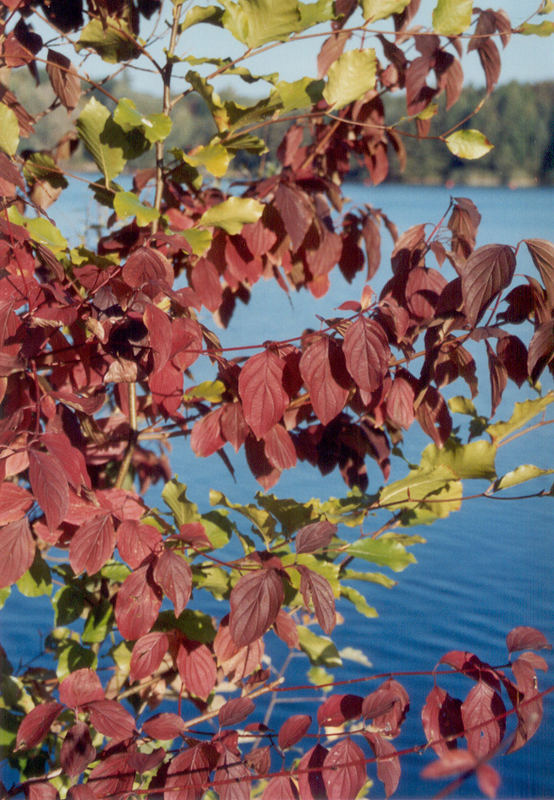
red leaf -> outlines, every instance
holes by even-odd
[[[339,742],[330,749],[324,761],[323,774],[328,800],[354,800],[367,780],[367,776],[363,751],[349,737]]]
[[[403,685],[393,679],[387,679],[377,690],[366,697],[362,706],[362,713],[369,718],[373,717],[373,727],[381,730],[390,737],[398,736],[400,728],[406,716],[409,706],[409,696]]]
[[[554,359],[554,321],[548,321],[541,324],[537,327],[529,345],[527,365],[529,375],[533,381],[537,380],[543,370]]]
[[[311,603],[313,603],[315,614],[319,624],[326,634],[330,634],[336,625],[335,601],[332,589],[327,579],[306,567],[298,567],[301,575],[300,588],[306,607],[309,609]]]
[[[48,526],[52,530],[57,528],[64,519],[69,505],[69,489],[64,470],[58,458],[31,448],[28,453],[29,459],[29,478],[32,490],[35,497],[45,514]]]
[[[505,706],[499,694],[493,690],[491,686],[481,680],[471,689],[461,707],[462,718],[469,751],[479,758],[487,756],[495,750],[502,740],[506,726],[505,711]]]
[[[526,649],[553,649],[541,632],[534,628],[526,626],[520,626],[511,630],[506,639],[508,651],[510,653]]]
[[[202,304],[211,312],[217,311],[222,301],[222,288],[218,271],[212,263],[205,258],[200,258],[197,262],[192,272],[191,281],[193,288]]]
[[[183,375],[181,370],[174,367],[172,363],[168,361],[163,368],[150,375],[148,381],[152,394],[152,398],[155,405],[161,412],[164,416],[170,416],[176,413],[182,403],[183,395]]]
[[[554,243],[543,239],[528,239],[524,240],[535,265],[541,276],[549,302],[550,306],[554,308]]]
[[[274,204],[282,218],[285,229],[290,237],[293,251],[298,250],[301,245],[312,222],[314,215],[314,210],[308,196],[298,188],[280,183],[275,195]]]
[[[149,332],[150,340],[150,344],[153,352],[154,372],[163,368],[169,359],[172,347],[172,324],[166,313],[161,309],[152,303],[148,303],[145,308],[143,316],[144,323]]]
[[[295,466],[297,459],[294,444],[289,434],[281,424],[275,424],[263,437],[265,454],[269,462],[277,469],[282,470],[291,468]]]
[[[495,798],[501,782],[500,776],[496,770],[489,764],[482,764],[477,768],[476,775],[480,790],[489,798]]]
[[[263,635],[273,623],[284,600],[284,592],[281,578],[274,568],[265,570],[257,570],[240,578],[231,592],[230,599],[230,615],[229,626],[231,637],[238,646],[248,645]]]
[[[537,686],[536,666],[528,656],[537,656],[532,653],[524,653],[511,665],[517,684],[517,691],[511,692],[508,686],[508,691],[517,714],[518,725],[511,744],[507,752],[514,752],[522,747],[537,731],[542,720],[543,712],[543,705]],[[538,668],[544,668],[541,663]]]
[[[206,645],[189,641],[180,643],[176,661],[179,674],[188,692],[206,701],[215,686],[217,677],[215,661],[212,653]]]
[[[405,288],[405,293],[409,310],[414,317],[420,320],[430,321],[434,317],[439,298],[447,283],[443,275],[435,269],[423,267],[416,267],[409,272]]]
[[[188,544],[192,544],[194,548],[206,547],[212,548],[211,542],[206,534],[204,525],[198,521],[194,523],[185,523],[179,527],[179,538]]]
[[[105,699],[88,703],[86,707],[89,713],[92,725],[101,733],[110,739],[112,743],[123,741],[133,736],[135,729],[135,724],[134,717],[127,711],[123,707],[117,700]]]
[[[46,432],[41,435],[41,441],[47,448],[50,454],[56,457],[62,466],[66,477],[70,484],[77,492],[82,484],[91,489],[91,484],[86,465],[86,461],[82,452],[71,444],[70,438],[61,432],[55,433]]]
[[[503,363],[496,355],[492,349],[488,341],[485,342],[487,351],[491,390],[491,417],[493,416],[502,398],[502,396],[507,384],[507,371]]]
[[[134,645],[130,663],[130,671],[129,678],[131,683],[154,674],[159,667],[169,647],[169,640],[165,633],[155,632],[144,635],[137,640]]]
[[[220,727],[231,726],[235,726],[245,720],[255,709],[255,703],[248,697],[238,697],[228,701],[219,709],[218,720]]]
[[[452,697],[444,690],[436,685],[428,695],[421,713],[422,723],[428,742],[439,756],[447,755],[448,751],[457,748],[457,740],[445,741],[448,737],[463,732],[463,723],[461,715],[461,702],[457,699]]]
[[[513,249],[506,245],[491,244],[483,246],[473,251],[464,265],[462,277],[462,291],[466,316],[470,325],[475,325],[488,305],[499,292],[510,284],[515,270],[516,260]]]
[[[192,365],[198,357],[202,349],[202,330],[196,320],[185,318],[178,318],[173,320],[171,327],[171,349],[170,356],[175,366],[179,369],[183,371]]]
[[[69,674],[61,681],[59,692],[61,702],[71,708],[79,708],[88,703],[105,699],[105,694],[97,674],[92,670],[87,668],[83,668]]]
[[[328,750],[318,743],[305,754],[300,761],[296,770],[297,774],[301,800],[322,800],[327,798],[323,776],[322,769]]]
[[[182,734],[186,728],[184,721],[181,717],[174,713],[166,712],[155,715],[143,723],[142,728],[143,732],[150,737],[154,739],[165,740],[172,740]]]
[[[78,722],[67,731],[60,752],[60,763],[65,774],[71,777],[75,777],[81,774],[89,763],[95,759],[96,755],[96,749],[92,744],[89,727],[85,722]]]
[[[302,739],[310,727],[312,720],[311,716],[304,714],[300,714],[292,716],[283,723],[279,731],[278,738],[278,744],[281,751],[288,749]]]
[[[310,394],[310,399],[315,413],[325,426],[332,420],[342,411],[347,399],[349,391],[349,381],[345,368],[344,357],[338,344],[325,335],[321,335],[305,350],[300,360],[300,371],[305,384]]]
[[[69,800],[96,800],[96,796],[88,785],[84,784],[80,784],[72,787],[69,789],[68,796]]]
[[[400,761],[395,748],[392,743],[385,739],[380,735],[368,732],[364,734],[366,739],[370,744],[377,759],[377,775],[380,781],[384,784],[386,797],[390,797],[396,791],[400,779],[401,771]]]
[[[154,566],[154,579],[173,603],[176,618],[178,617],[187,605],[191,595],[192,587],[192,574],[190,566],[185,559],[172,550],[164,550]]]
[[[285,642],[290,649],[299,649],[299,639],[297,626],[292,617],[281,609],[280,608],[274,623],[274,629],[277,636]]]
[[[450,435],[452,428],[452,420],[443,397],[434,387],[429,386],[416,412],[416,418],[424,432],[432,438],[437,447],[442,447]]]
[[[520,388],[527,378],[527,349],[519,337],[513,335],[509,335],[498,340],[497,347],[497,355],[508,373],[508,377],[516,383]]]
[[[450,777],[457,774],[471,771],[475,768],[477,761],[474,755],[468,751],[463,749],[451,750],[439,760],[431,763],[425,767],[421,773],[422,778],[435,779],[440,779]]]
[[[270,772],[271,764],[271,750],[269,746],[265,746],[252,749],[245,756],[245,762],[249,768],[254,770],[258,775],[263,776]]]
[[[150,283],[166,288],[171,288],[174,278],[173,270],[169,261],[163,254],[149,247],[140,247],[128,257],[122,271],[123,280],[132,288],[139,289]],[[156,288],[153,295],[157,294]]]
[[[387,417],[398,427],[408,430],[415,418],[414,406],[415,392],[414,382],[410,380],[411,376],[401,369],[396,375],[394,379],[390,390],[386,398],[386,403]]]
[[[222,411],[220,419],[220,428],[223,439],[231,443],[236,453],[244,443],[249,431],[240,402],[235,402],[231,403],[227,403],[222,406]]]
[[[46,782],[38,782],[25,787],[25,794],[26,800],[58,800],[59,796],[58,792],[54,785]]]
[[[32,565],[35,554],[35,541],[31,533],[27,517],[22,518],[0,528],[0,587],[6,587],[15,583]]]
[[[139,523],[137,520],[124,520],[119,526],[117,530],[117,544],[120,556],[123,560],[127,562],[132,569],[136,569],[142,562],[156,552],[162,539],[161,534],[151,525]]]
[[[53,90],[65,108],[69,111],[75,109],[79,101],[81,94],[81,84],[80,79],[75,68],[66,56],[56,51],[49,49],[48,51],[46,68]]]
[[[239,376],[238,388],[246,421],[258,439],[264,436],[282,417],[289,400],[288,396],[283,387],[283,372],[286,364],[272,351],[268,349],[246,360]]]
[[[378,323],[363,316],[359,316],[356,321],[349,326],[344,334],[343,351],[345,355],[347,368],[350,374],[362,391],[370,394],[381,385],[388,368],[390,352],[386,335],[383,329]]]
[[[207,745],[201,744],[185,750],[172,759],[169,765],[165,788],[168,800],[199,800],[204,795],[212,766]]]
[[[317,58],[318,74],[318,78],[323,78],[327,73],[330,67],[338,58],[342,53],[348,40],[352,34],[348,31],[338,31],[331,34],[328,38],[324,39]]]
[[[262,800],[298,800],[298,793],[294,784],[288,776],[278,776],[271,779],[266,787],[262,796]]]
[[[124,638],[130,640],[135,640],[149,632],[157,617],[161,604],[162,596],[157,586],[153,585],[148,575],[148,566],[142,566],[127,577],[117,593],[115,605],[115,616],[118,628]]]
[[[319,726],[337,727],[344,724],[346,721],[360,717],[362,712],[363,697],[351,694],[334,694],[327,699],[318,709],[317,714],[317,721]]]
[[[116,538],[112,514],[106,513],[96,515],[78,529],[71,540],[69,551],[69,560],[73,571],[77,575],[84,571],[91,575],[99,571],[100,569],[112,555],[116,544]]]
[[[224,446],[225,442],[221,432],[220,424],[223,408],[217,408],[199,419],[194,425],[191,436],[191,446],[195,455],[202,457],[206,457],[212,454]]]
[[[52,724],[57,718],[63,709],[63,704],[52,701],[37,706],[30,711],[23,719],[18,729],[16,740],[16,749],[29,749],[37,746],[45,737],[49,731]]]
[[[96,798],[103,800],[107,798],[111,800],[126,800],[134,782],[135,770],[129,765],[129,757],[127,753],[119,753],[108,756],[93,769],[88,777],[87,786],[91,788]]]
[[[311,523],[303,527],[297,532],[296,541],[296,551],[298,554],[305,553],[312,553],[328,546],[338,529],[337,525],[331,523],[326,520],[321,520],[317,522]]]
[[[273,466],[266,457],[264,447],[263,441],[259,441],[250,433],[245,441],[245,453],[248,465],[253,475],[266,491],[276,484],[280,477],[281,471]]]
[[[34,503],[33,498],[31,494],[22,487],[9,481],[5,481],[0,484],[0,525],[5,525],[20,520]],[[0,558],[0,563],[4,563],[4,559]]]

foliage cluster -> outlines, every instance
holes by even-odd
[[[462,506],[466,480],[487,480],[483,495],[495,495],[552,472],[528,463],[497,474],[498,450],[533,428],[546,428],[554,392],[543,393],[539,379],[553,369],[554,245],[542,239],[475,247],[481,214],[469,199],[455,198],[432,230],[419,223],[400,234],[385,212],[369,205],[345,209],[340,186],[357,159],[375,185],[386,179],[390,151],[405,160],[404,135],[387,121],[382,95],[401,87],[418,136],[425,139],[440,94],[451,108],[461,98],[463,47],[479,52],[490,94],[500,75],[499,39],[551,31],[548,20],[513,28],[504,11],[472,9],[472,3],[438,0],[429,31],[411,27],[418,0],[221,1],[218,5],[189,7],[177,0],[165,9],[157,0],[1,1],[0,53],[8,70],[27,68],[35,78],[42,62],[56,99],[33,116],[10,87],[3,85],[0,106],[0,390],[1,394],[0,583],[4,599],[15,585],[26,598],[51,593],[56,625],[47,640],[54,668],[14,670],[5,653],[1,665],[6,756],[20,777],[6,795],[81,800],[163,794],[166,800],[191,800],[216,793],[222,798],[354,798],[368,785],[367,765],[373,763],[389,797],[400,780],[400,755],[394,745],[410,705],[406,688],[390,675],[369,695],[333,693],[318,706],[315,735],[309,714],[297,714],[274,732],[264,721],[245,722],[273,694],[286,690],[265,666],[266,641],[274,633],[290,650],[301,649],[315,669],[341,665],[333,639],[339,597],[367,618],[375,614],[356,584],[392,584],[382,567],[399,573],[414,560],[410,548],[422,538],[404,529],[445,517]],[[490,665],[472,653],[448,652],[440,662],[475,682],[462,701],[434,683],[421,714],[426,741],[439,757],[424,770],[429,778],[476,776],[484,793],[494,797],[500,778],[489,762],[502,748],[511,752],[525,745],[541,724],[542,700],[535,673],[548,665],[533,651],[550,645],[534,628],[518,627],[507,636],[508,653],[524,652],[504,667]],[[390,278],[377,298],[369,285],[316,330],[286,331],[286,338],[228,351],[197,315],[206,308],[224,325],[260,279],[273,279],[283,288],[324,296],[334,267],[349,281],[362,270],[370,282],[380,267],[382,229],[394,240]],[[221,74],[257,81],[242,62],[253,53],[303,35],[325,22],[317,76],[286,82],[265,74],[268,94],[249,106],[217,96],[211,80]],[[194,457],[220,456],[232,470],[225,446],[241,451],[263,489],[251,504],[236,503],[215,488],[208,513],[200,510],[171,472],[164,445],[187,439]],[[108,229],[92,247],[71,247],[51,216],[72,172],[61,168],[81,141],[101,173],[90,192],[111,211]],[[92,51],[117,69],[145,62],[160,77],[160,108],[143,108],[87,77],[82,60]],[[337,467],[351,491],[346,498],[299,502],[266,493],[301,460],[326,474]],[[195,148],[168,147],[174,108],[193,92],[207,105],[216,134]],[[39,116],[60,106],[77,113],[72,130],[47,152],[20,148]],[[245,46],[243,57],[198,59],[189,50],[200,24],[220,26]],[[440,144],[459,158],[477,159],[493,147],[480,131],[459,127],[439,134]],[[402,457],[403,436],[417,423],[430,442],[402,480],[389,481],[391,457]],[[258,177],[225,190],[217,183],[242,151],[262,158]],[[491,421],[509,380],[536,393],[516,406],[509,421]],[[279,122],[290,122],[277,151],[280,168],[264,170],[265,143],[258,131]],[[473,406],[480,389],[473,345],[485,350],[492,395],[490,414]],[[133,192],[116,183],[123,170],[146,153],[152,164],[133,173]],[[165,11],[170,15],[163,63],[150,50]],[[383,487],[368,495],[367,461],[373,459],[383,473]],[[214,379],[196,385],[190,369],[200,359],[211,362]],[[532,258],[537,274],[515,278],[523,247]],[[149,506],[144,492],[161,480],[163,508]],[[463,442],[453,423],[454,413],[471,418],[468,440]],[[445,399],[444,389],[459,379],[471,396]],[[172,95],[172,75],[184,67],[187,90]],[[31,28],[35,15],[53,30],[47,42]]]

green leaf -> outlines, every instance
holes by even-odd
[[[357,590],[351,587],[342,584],[340,588],[341,597],[344,597],[352,603],[358,612],[368,618],[373,618],[378,616],[376,609],[370,606],[364,596]]]
[[[121,128],[114,123],[110,126],[111,117],[108,109],[93,97],[87,104],[76,121],[76,125],[79,136],[92,156],[95,162],[108,182],[121,173],[126,163],[124,155],[124,133]]]
[[[438,518],[445,518],[451,513],[460,509],[462,505],[463,487],[461,481],[452,481],[446,483],[441,487],[427,494],[426,499],[414,504],[405,504],[400,517],[402,526],[424,525],[431,524]]]
[[[101,602],[90,610],[87,618],[82,636],[82,641],[86,643],[99,643],[104,641],[112,629],[114,614],[112,604],[106,599]]]
[[[52,590],[52,580],[49,568],[37,549],[31,568],[21,576],[17,582],[18,589],[25,597],[37,597],[43,595],[50,595]]]
[[[542,15],[548,14],[554,11],[554,4],[553,0],[543,0],[542,6],[538,11],[539,14]]]
[[[6,601],[9,597],[11,593],[11,587],[2,587],[4,588],[0,588],[0,609],[3,608]]]
[[[185,392],[185,396],[189,399],[201,399],[213,403],[221,403],[222,397],[226,390],[226,387],[222,381],[216,380],[209,380],[188,388]]]
[[[127,565],[123,563],[114,561],[110,561],[101,568],[100,573],[101,577],[105,578],[112,583],[122,583],[131,571]]]
[[[472,0],[439,0],[432,14],[433,29],[436,33],[448,36],[455,36],[464,32],[471,25],[472,9],[473,4]]]
[[[480,131],[473,129],[463,129],[455,132],[446,137],[445,142],[449,150],[458,157],[469,160],[483,158],[494,146]]]
[[[292,498],[277,498],[275,495],[256,492],[256,502],[280,522],[282,531],[285,536],[291,535],[305,525],[311,522],[318,521],[313,518],[311,509],[309,504],[300,503]]]
[[[63,189],[68,186],[68,182],[51,156],[44,153],[36,152],[29,155],[24,164],[23,172],[26,179],[31,185],[37,181],[47,181],[52,187]]]
[[[132,31],[122,18],[107,16],[104,20],[92,19],[82,30],[79,41],[74,45],[77,52],[86,48],[95,51],[104,61],[114,64],[137,57],[140,52],[135,43],[135,37]]]
[[[307,627],[300,625],[297,628],[300,647],[307,655],[312,665],[327,667],[337,667],[342,665],[342,660],[336,647],[332,640],[328,637],[315,634]]]
[[[542,37],[547,37],[554,33],[554,22],[546,20],[542,22],[534,24],[529,22],[525,23],[518,28],[517,32],[524,35],[536,35]]]
[[[204,166],[208,172],[216,177],[223,177],[226,173],[229,165],[234,156],[219,141],[213,141],[209,144],[199,148],[192,154],[182,156],[183,160],[193,167]]]
[[[209,592],[216,600],[220,601],[228,597],[230,591],[229,576],[222,568],[209,564],[204,564],[193,567],[194,589],[203,589]]]
[[[214,25],[218,27],[222,27],[223,8],[211,5],[206,7],[195,6],[188,10],[184,18],[179,27],[181,33],[192,26],[201,23],[206,23]]]
[[[122,98],[114,111],[113,117],[115,121],[126,133],[138,127],[149,142],[154,143],[158,141],[162,141],[170,134],[172,127],[172,121],[170,117],[164,114],[156,114],[144,115],[136,109],[136,105],[133,100],[126,98]]]
[[[239,134],[225,139],[225,145],[227,149],[232,152],[236,152],[243,151],[259,155],[269,152],[266,142],[259,137],[247,133],[245,134]]]
[[[329,561],[317,557],[310,553],[290,553],[280,558],[285,567],[296,564],[306,567],[320,575],[326,579],[330,585],[335,597],[340,597],[341,587],[339,581],[339,565]],[[290,570],[289,575],[290,581],[293,587],[298,590],[300,587],[300,573],[296,570]]]
[[[0,716],[0,758],[3,759],[13,755],[16,739],[18,729],[21,722],[21,715],[17,715],[2,709]]]
[[[323,92],[324,97],[331,107],[337,109],[357,100],[375,86],[377,61],[374,48],[362,50],[352,50],[344,53],[329,67],[327,84]]]
[[[339,652],[341,658],[352,661],[363,666],[370,668],[372,667],[372,662],[370,661],[362,650],[348,646],[343,648]]]
[[[115,192],[113,203],[114,211],[119,219],[124,219],[130,217],[136,217],[137,223],[139,227],[145,226],[157,219],[159,215],[157,210],[142,204],[135,193],[127,191]]]
[[[487,431],[493,440],[493,442],[498,442],[526,425],[533,418],[544,411],[554,400],[554,391],[550,391],[546,396],[530,400],[515,403],[514,407],[514,411],[510,419],[506,422],[499,422],[487,427]]]
[[[541,476],[554,473],[554,469],[543,469],[530,464],[525,464],[518,467],[499,478],[494,484],[493,490],[496,492],[525,482]]]
[[[85,601],[83,592],[73,584],[70,584],[61,588],[54,596],[52,603],[55,615],[55,623],[57,626],[70,624],[79,618],[85,607]]]
[[[396,581],[382,573],[368,572],[363,572],[349,569],[345,569],[343,573],[344,578],[348,580],[359,580],[359,581],[375,583],[383,586],[389,589],[397,585],[397,581]]]
[[[67,240],[55,226],[47,219],[43,217],[37,217],[37,218],[26,220],[25,225],[32,239],[36,242],[48,246],[55,254],[66,250],[68,246]]]
[[[400,14],[409,4],[411,0],[361,0],[362,12],[365,20],[373,22],[390,16],[393,14]]]
[[[454,396],[448,400],[448,404],[449,408],[452,413],[458,413],[475,417],[478,415],[474,404],[472,400],[463,396]]]
[[[213,236],[211,231],[191,228],[180,232],[180,233],[187,241],[191,247],[194,254],[200,256],[204,254],[209,248],[212,242]]]
[[[431,471],[418,468],[412,471],[404,478],[389,484],[382,489],[379,495],[379,504],[383,507],[387,507],[393,512],[401,508],[414,508],[420,503],[441,490],[451,482],[455,481],[455,477],[450,467],[440,466]]]
[[[396,572],[403,571],[410,563],[416,563],[416,560],[412,553],[408,552],[403,544],[393,538],[386,539],[382,537],[379,539],[372,539],[368,538],[360,539],[355,542],[350,544],[347,551],[348,555],[366,560],[381,566],[385,566]]]
[[[486,440],[481,440],[462,445],[452,436],[441,449],[432,444],[426,447],[423,452],[420,464],[421,469],[431,471],[436,467],[442,465],[449,467],[456,478],[461,479],[491,479],[496,477],[495,463],[496,447]]]
[[[315,80],[308,77],[305,77],[292,82],[282,81],[278,82],[275,87],[275,92],[282,106],[282,112],[287,113],[293,110],[308,108],[317,103],[322,97],[325,84],[323,80]]]
[[[310,682],[316,686],[322,686],[322,691],[326,693],[331,691],[334,679],[334,675],[328,672],[321,666],[312,666],[308,671],[307,675]]]
[[[253,504],[244,505],[230,501],[223,493],[215,490],[210,490],[210,505],[222,505],[228,508],[236,511],[253,523],[255,529],[262,537],[266,542],[272,540],[275,535],[275,519],[265,510]]]
[[[231,0],[220,0],[221,4],[225,9],[222,21],[223,26],[236,38],[249,48],[255,48],[272,41],[285,41],[293,33],[302,29],[300,13],[297,0],[279,0],[279,4],[271,0],[239,0],[235,3]]]
[[[178,528],[186,523],[195,522],[200,520],[200,516],[197,505],[189,500],[186,493],[187,485],[180,483],[176,477],[167,482],[162,491],[162,497],[171,510]]]
[[[78,642],[70,641],[60,646],[56,669],[56,674],[59,680],[63,679],[68,674],[82,668],[95,668],[97,664],[97,658],[94,652],[90,649],[83,647]]]
[[[199,221],[199,225],[206,226],[215,226],[224,229],[228,234],[232,235],[240,233],[244,224],[256,222],[261,216],[265,205],[251,198],[245,198],[231,197],[219,204],[212,206],[203,214]]]
[[[334,0],[317,0],[317,2],[311,2],[307,3],[299,2],[298,7],[300,14],[301,21],[300,30],[304,30],[315,25],[318,25],[324,22],[336,19],[335,6]]]
[[[229,541],[234,531],[235,527],[233,523],[228,519],[228,512],[224,509],[215,509],[202,515],[201,521],[204,527],[206,535],[214,549],[219,549],[225,546]]]
[[[154,627],[156,631],[164,631],[178,630],[186,634],[189,639],[197,642],[208,643],[212,642],[216,634],[212,618],[208,615],[201,611],[186,608],[177,619],[172,611],[165,611],[160,613]]]
[[[15,112],[5,104],[0,101],[0,149],[11,156],[15,155],[19,142],[19,136],[20,132],[19,125]]]

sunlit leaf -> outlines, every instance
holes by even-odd
[[[229,152],[219,141],[212,141],[210,144],[196,149],[193,153],[183,156],[183,160],[193,167],[204,166],[208,172],[216,177],[223,177],[226,173],[234,154]]]
[[[437,4],[432,15],[433,29],[436,33],[448,36],[455,36],[464,32],[470,26],[471,22],[473,0],[438,0]]]
[[[541,476],[553,473],[554,469],[543,469],[530,464],[524,464],[506,473],[494,482],[494,491],[499,491],[528,481]]]
[[[136,217],[138,226],[145,226],[158,218],[158,211],[141,203],[137,195],[132,192],[124,191],[114,193],[114,210],[119,219],[124,219],[130,217]]]
[[[93,97],[89,101],[77,119],[76,126],[80,137],[91,154],[95,162],[108,181],[119,175],[125,166],[126,160],[123,154],[123,148],[122,137],[117,137],[113,131],[114,136],[109,135],[112,130],[108,124],[111,117],[109,110]],[[116,129],[122,133],[121,128]]]
[[[330,638],[316,634],[308,628],[300,625],[298,628],[298,636],[301,649],[306,653],[312,665],[328,667],[336,667],[342,665],[342,660],[334,643]]]
[[[351,602],[359,613],[368,618],[373,618],[378,616],[377,610],[373,607],[369,605],[365,597],[358,591],[352,587],[341,584],[341,596],[344,597]]]
[[[402,571],[412,563],[417,563],[413,554],[407,551],[403,544],[393,538],[386,539],[382,537],[379,539],[373,539],[369,538],[361,539],[349,545],[347,551],[348,555],[362,559],[381,566],[385,566],[396,572]]]
[[[371,22],[391,16],[393,14],[400,14],[409,4],[411,0],[361,0],[362,12],[365,19]]]
[[[431,470],[440,465],[448,466],[457,479],[487,478],[488,479],[496,477],[495,465],[496,447],[486,440],[476,441],[463,445],[451,437],[442,449],[433,444],[427,446],[422,454],[420,465],[422,469]]]
[[[495,442],[503,439],[521,428],[536,416],[544,411],[554,400],[554,391],[551,391],[543,397],[538,398],[521,402],[516,402],[514,406],[514,412],[509,420],[505,422],[499,422],[489,426],[486,430]]]
[[[279,98],[282,105],[282,112],[287,113],[295,109],[302,109],[310,107],[319,101],[323,95],[324,82],[320,80],[315,80],[305,77],[292,82],[280,81],[275,85],[275,91]]]
[[[377,60],[374,48],[362,50],[352,50],[344,53],[329,67],[327,83],[323,93],[325,99],[331,107],[338,109],[360,98],[375,86]]]
[[[293,33],[301,29],[301,20],[297,0],[281,0],[277,5],[271,0],[239,0],[235,3],[231,0],[220,0],[225,10],[222,20],[223,26],[236,38],[250,48],[254,48],[271,41],[285,41]]]
[[[14,155],[18,147],[20,131],[19,124],[15,112],[4,103],[0,103],[0,149],[9,155]]]
[[[554,33],[554,22],[547,20],[540,23],[534,23],[526,22],[517,29],[517,32],[526,35],[536,35],[542,37],[548,37]]]
[[[477,130],[473,129],[465,129],[456,131],[445,138],[445,142],[449,150],[458,157],[469,160],[482,158],[494,147],[484,134]]]
[[[238,234],[246,223],[256,222],[261,216],[265,205],[252,198],[244,198],[232,197],[220,203],[209,208],[202,216],[198,223],[203,226],[214,226],[222,228],[231,235]]]

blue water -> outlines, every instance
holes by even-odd
[[[444,652],[453,649],[470,650],[492,665],[506,663],[504,636],[515,625],[534,625],[554,641],[552,576],[552,499],[543,498],[512,503],[482,499],[466,501],[462,510],[428,527],[408,530],[422,534],[428,542],[413,549],[419,562],[396,576],[398,585],[389,591],[372,584],[356,584],[381,616],[368,621],[342,603],[338,606],[346,621],[334,633],[339,649],[348,645],[361,649],[373,664],[371,670],[349,661],[334,673],[336,679],[357,677],[376,672],[432,669]],[[525,237],[551,238],[554,190],[532,189],[407,187],[388,185],[376,189],[349,185],[347,193],[356,204],[370,203],[384,210],[396,223],[400,231],[425,220],[434,225],[448,206],[450,195],[471,197],[483,216],[477,244],[496,242],[514,245]],[[261,283],[254,288],[251,308],[239,306],[228,331],[219,331],[224,346],[235,346],[282,338],[319,324],[314,314],[330,317],[344,300],[358,299],[365,280],[361,274],[350,286],[337,274],[328,295],[317,303],[306,293],[288,296],[271,283]],[[517,753],[494,761],[502,776],[499,798],[554,798],[554,776],[551,766],[554,723],[554,696],[545,698],[545,721],[530,744]],[[171,462],[180,479],[189,485],[189,496],[207,511],[209,488],[219,488],[235,502],[248,502],[259,487],[243,464],[243,454],[228,453],[237,474],[234,482],[219,458],[193,459],[187,445],[175,444]],[[23,604],[15,591],[2,612],[2,643],[14,663],[27,661],[40,650],[40,632],[46,633],[50,626],[48,600],[41,598]],[[345,494],[345,487],[337,474],[323,477],[309,467],[301,466],[284,474],[272,493],[299,500]],[[554,436],[548,428],[519,439],[499,454],[497,462],[499,474],[522,462],[551,467]],[[424,742],[419,713],[432,681],[428,677],[404,679],[411,698],[411,711],[395,746],[401,748]],[[397,798],[430,797],[443,785],[421,781],[419,774],[431,755],[403,757],[402,776]],[[75,242],[86,225],[96,221],[96,210],[85,205],[86,187],[74,187],[66,234]],[[288,713],[299,713],[297,698],[283,695],[270,722],[276,729]],[[305,683],[307,661],[295,658],[286,675],[289,684]],[[407,455],[416,462],[426,441],[414,428],[408,435]],[[506,418],[514,401],[528,396],[513,390],[510,383],[496,418]],[[517,273],[537,274],[524,246],[518,254]],[[487,412],[490,405],[488,381],[484,375],[477,406]],[[467,782],[454,797],[480,797],[475,782]],[[369,464],[370,492],[381,484],[380,472]],[[384,265],[392,247],[385,231],[382,244]],[[285,654],[277,644],[271,654],[277,667]],[[401,463],[393,463],[393,476],[402,477],[406,472]],[[384,797],[381,784],[376,780],[370,796]],[[539,678],[541,687],[552,685],[552,672]],[[349,690],[363,694],[375,687],[362,684]],[[194,366],[196,379],[203,380],[210,372]],[[453,687],[463,699],[471,685]],[[455,384],[450,394],[466,393],[465,385]],[[315,716],[316,707],[303,698],[307,711]],[[148,499],[159,504],[159,492],[153,489]],[[387,276],[371,281],[377,292]],[[546,373],[542,376],[546,390],[552,386]],[[25,616],[25,636],[21,636],[22,612]],[[549,652],[545,655],[552,671],[554,660]],[[208,314],[202,320],[212,325]],[[476,488],[467,482],[467,492]]]

